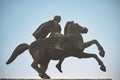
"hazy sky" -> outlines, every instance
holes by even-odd
[[[26,43],[30,44],[31,42],[35,40],[32,34],[38,27],[41,23],[45,22],[52,19],[55,15],[59,15],[63,18],[62,19],[60,23],[62,27],[62,32],[67,21],[71,21],[72,20],[78,23],[83,26],[87,27],[89,31],[88,32],[88,33],[83,35],[85,41],[88,41],[93,39],[97,39],[101,44],[104,48],[106,52],[106,54],[104,58],[100,57],[98,53],[97,47],[94,45],[86,49],[85,51],[88,52],[97,54],[99,58],[103,61],[106,66],[107,72],[102,72],[99,67],[95,59],[91,58],[87,59],[80,59],[72,57],[68,58],[66,58],[62,65],[63,73],[58,72],[55,66],[56,65],[58,61],[53,61],[52,59],[47,70],[47,74],[53,78],[111,78],[114,80],[119,80],[120,78],[119,73],[120,75],[120,65],[119,61],[120,55],[120,46],[119,48],[120,42],[119,44],[120,38],[119,34],[120,26],[120,1],[118,0],[0,0],[0,37],[1,35],[0,42],[0,78],[39,78],[38,74],[31,66],[32,60],[33,62],[32,58],[29,53],[28,50],[18,57],[17,58],[12,64],[8,65],[5,64],[8,59],[12,53],[12,52],[16,47],[18,45],[21,43]]]

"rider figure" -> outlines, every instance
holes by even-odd
[[[51,33],[50,36],[51,37],[60,36],[61,30],[61,26],[59,24],[60,20],[61,22],[61,17],[59,16],[55,16],[53,20],[50,20],[40,25],[38,29],[33,33],[33,35],[37,40],[40,39],[45,39],[49,33]],[[61,48],[62,40],[63,39],[58,39],[58,41],[54,48],[60,50],[64,50]]]

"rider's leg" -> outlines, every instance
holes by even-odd
[[[105,52],[103,48],[97,40],[90,40],[92,41],[85,42],[79,45],[83,46],[81,48],[83,49],[88,47],[94,44],[96,44],[97,47],[99,51],[99,53],[103,58],[105,54]]]

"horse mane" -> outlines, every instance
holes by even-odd
[[[68,21],[65,26],[64,31],[64,35],[67,35],[69,31],[69,29],[72,23],[75,23],[72,21]]]

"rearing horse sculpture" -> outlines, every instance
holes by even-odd
[[[72,22],[67,22],[65,29],[65,34],[63,40],[64,38],[63,42],[62,47],[64,50],[64,51],[55,50],[54,47],[55,43],[56,44],[58,40],[58,38],[51,39],[51,38],[44,39],[35,41],[33,42],[29,45],[25,43],[23,43],[17,46],[15,50],[14,49],[13,53],[9,59],[6,64],[9,64],[15,60],[17,56],[24,52],[25,50],[29,49],[29,51],[34,61],[33,62],[31,65],[39,74],[40,77],[43,78],[48,79],[50,78],[46,73],[47,68],[50,60],[52,59],[53,60],[59,60],[61,61],[57,64],[57,68],[58,68],[60,72],[61,70],[61,64],[64,59],[64,58],[72,56],[74,57],[83,58],[91,58],[91,57],[95,58],[100,66],[100,68],[102,71],[106,71],[106,69],[103,63],[98,57],[96,54],[91,54],[84,52],[84,49],[92,45],[92,44],[96,44],[96,45],[98,48],[100,56],[104,57],[105,52],[104,52],[103,48],[99,43],[97,40],[93,40],[88,42],[83,42],[83,39],[81,34],[79,33],[87,33],[88,29],[83,27],[76,23]],[[61,36],[63,36],[62,33]],[[38,66],[39,65],[41,66]]]

